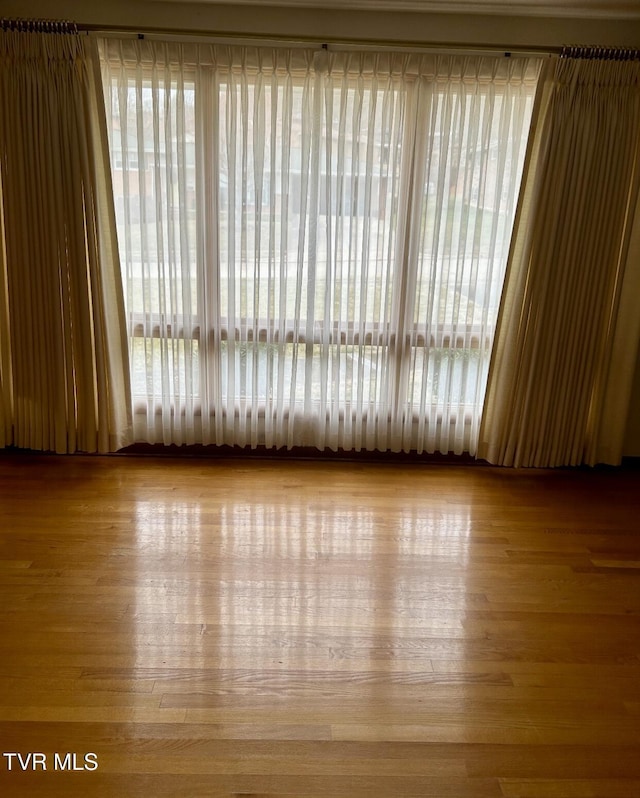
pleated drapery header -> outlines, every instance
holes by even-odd
[[[5,63],[6,69],[17,63],[44,57],[50,61],[68,61],[73,62],[76,58],[83,57],[86,49],[85,42],[86,37],[77,35],[76,24],[70,23],[30,20],[0,20],[0,57]]]
[[[410,80],[419,78],[452,82],[535,85],[539,72],[539,64],[530,58],[489,56],[450,55],[397,52],[382,52],[334,50],[323,47],[254,46],[192,43],[138,39],[124,39],[107,38],[101,41],[102,58],[130,66],[167,67],[178,66],[182,68],[211,67],[219,71],[247,75],[259,73],[303,77],[313,73],[330,75],[333,71],[343,75]]]

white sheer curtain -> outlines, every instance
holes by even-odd
[[[108,39],[102,42],[104,82],[129,329],[136,439],[149,442],[455,452],[474,451],[493,335],[539,66],[537,60],[449,57],[212,46]]]
[[[636,61],[557,59],[546,67],[539,106],[514,238],[477,453],[495,464],[540,467],[620,462],[640,329],[640,218],[638,208],[640,137],[640,63]]]
[[[115,450],[129,443],[132,432],[126,333],[109,166],[109,157],[97,47],[86,35],[2,29],[0,41],[0,444],[40,450],[103,452]]]

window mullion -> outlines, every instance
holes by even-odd
[[[220,256],[218,190],[220,169],[218,136],[219,116],[219,81],[212,69],[201,67],[196,71],[195,90],[196,159],[196,184],[197,286],[197,311],[200,322],[199,341],[199,362],[202,410],[201,408],[203,440],[209,440],[211,436],[211,408],[214,412],[215,442],[222,442],[224,437],[222,406],[221,326],[220,303]]]
[[[318,222],[320,210],[319,202],[320,192],[320,164],[322,144],[321,129],[327,120],[323,118],[322,102],[324,85],[327,78],[321,64],[317,63],[313,84],[311,132],[309,174],[309,204],[308,217],[309,221],[307,273],[307,281],[305,347],[305,385],[312,385],[313,379],[316,316],[317,263],[318,253]],[[311,391],[306,390],[304,398],[304,410],[305,418],[309,418],[313,412]]]
[[[401,176],[397,215],[396,250],[393,277],[391,328],[389,335],[389,390],[388,401],[391,414],[392,438],[395,430],[405,429],[407,425],[401,417],[406,404],[412,343],[413,313],[419,245],[422,183],[425,163],[425,147],[419,144],[428,133],[424,120],[428,117],[427,103],[429,99],[420,82],[407,83],[404,131],[402,146]]]

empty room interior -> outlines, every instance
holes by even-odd
[[[640,6],[638,0],[184,0],[3,0],[0,34],[0,791],[7,796],[337,798],[629,798],[640,795]]]

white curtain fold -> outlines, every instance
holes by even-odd
[[[428,56],[199,45],[109,39],[102,42],[103,75],[127,311],[136,439],[140,441],[359,450],[474,451],[493,335],[539,67],[538,60]]]
[[[515,229],[481,426],[478,455],[492,463],[520,466],[554,466],[619,462],[638,342],[639,315],[637,302],[640,273],[637,224],[633,235],[638,196],[640,127],[640,66],[637,62],[555,59],[547,65],[534,123],[535,134],[525,169],[523,193]]]
[[[3,234],[0,285],[0,423],[2,443],[37,450],[103,452],[119,449],[131,441],[131,417],[126,336],[103,101],[97,49],[85,36],[57,33],[0,31],[0,185]]]

